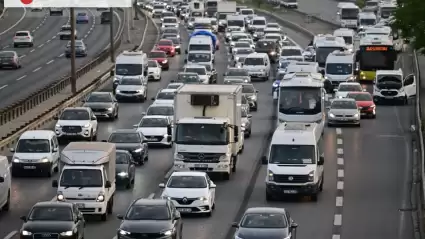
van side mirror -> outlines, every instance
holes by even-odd
[[[110,72],[110,76],[114,76],[115,74],[115,70],[112,69]]]
[[[92,116],[91,119],[92,120],[97,120],[97,117],[96,116]]]
[[[52,152],[58,152],[58,148],[54,148],[53,147]]]
[[[180,212],[176,211],[174,215],[174,219],[176,220],[181,218],[181,216]]]
[[[52,182],[52,186],[53,188],[57,188],[58,186],[58,181],[57,180],[53,180]]]
[[[106,181],[105,184],[105,188],[111,188],[112,186],[110,181]]]
[[[232,225],[233,228],[239,228],[239,224],[237,222],[233,222]]]
[[[252,118],[252,116],[253,115],[249,114],[248,113],[247,118]]]
[[[323,77],[325,74],[325,70],[322,69],[320,72],[322,75]]]
[[[291,225],[291,229],[296,229],[298,226],[298,224],[296,223],[292,223]]]
[[[264,165],[268,164],[268,161],[266,156],[262,156],[261,159],[263,165]]]
[[[319,158],[318,163],[318,165],[323,165],[324,163],[324,157],[322,154]]]
[[[0,177],[0,183],[3,183],[5,181],[4,177]]]
[[[20,219],[25,222],[27,221],[27,217],[25,216],[21,216]]]

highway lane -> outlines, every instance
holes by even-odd
[[[298,6],[300,7],[297,9],[301,12],[308,13],[315,16],[330,22],[336,23],[337,21],[337,13],[338,9],[337,7],[338,1],[330,0],[322,0],[311,2],[313,1],[307,0],[298,0]]]
[[[2,101],[0,104],[3,107],[13,103],[63,76],[69,74],[70,68],[70,60],[64,57],[64,53],[67,40],[59,40],[58,34],[60,27],[68,21],[69,14],[63,18],[59,17],[62,21],[53,21],[55,25],[50,28],[50,32],[43,37],[40,35],[40,41],[36,43],[32,49],[24,49],[26,54],[21,55],[22,68],[17,70],[3,70],[0,74],[7,75],[1,84],[7,86],[0,90],[0,97]],[[88,57],[77,58],[76,65],[80,67],[87,63],[100,53],[109,42],[109,25],[105,24],[100,24],[100,13],[94,10],[78,10],[88,12],[90,17],[90,24],[78,24],[76,25],[79,36],[79,39],[83,39],[88,48]],[[117,10],[120,19],[124,19],[123,12]],[[118,24],[114,24],[114,31],[116,35]],[[29,84],[33,84],[32,87],[22,87]],[[49,18],[57,19],[56,15]]]
[[[19,24],[19,21],[24,19],[25,16],[27,12],[28,11],[24,8],[8,8],[7,10],[0,21],[0,36],[2,36],[5,34],[16,25]]]

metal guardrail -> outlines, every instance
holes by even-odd
[[[71,76],[65,76],[56,81],[51,83],[28,96],[0,110],[0,126],[15,119],[19,117],[28,111],[57,94],[63,90],[71,84]],[[97,57],[82,67],[78,69],[76,73],[77,79],[84,75],[100,64],[108,58],[110,51],[109,47],[100,52]],[[120,46],[124,28],[124,22],[126,18],[125,16],[121,25],[120,25],[117,33],[114,39],[113,47],[116,49]],[[118,9],[125,12],[123,13],[127,13],[122,9]]]
[[[28,130],[38,129],[51,122],[52,122],[53,118],[59,114],[64,108],[69,107],[75,106],[81,103],[82,99],[85,99],[89,93],[97,89],[105,84],[109,80],[110,74],[110,70],[112,70],[114,66],[111,63],[111,68],[101,76],[97,78],[90,84],[84,88],[79,90],[76,95],[70,96],[66,99],[60,102],[54,107],[49,110],[47,110],[41,115],[26,124],[18,129],[8,137],[0,141],[0,151],[3,151],[13,146],[19,138],[22,133]],[[145,31],[143,35],[142,41],[137,48],[139,48],[142,46],[147,46],[145,40],[147,32],[147,27],[145,27]],[[138,12],[146,16],[147,23],[150,17],[146,14],[141,11]],[[154,25],[157,30],[155,22],[151,21]],[[155,44],[153,42],[152,46]]]

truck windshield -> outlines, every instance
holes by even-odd
[[[276,144],[271,146],[269,162],[271,164],[316,164],[314,145],[280,145]]]
[[[281,87],[279,94],[279,112],[283,114],[292,115],[314,115],[318,114],[322,112],[321,93],[321,88],[309,87]]]
[[[229,141],[227,131],[226,129],[222,127],[222,124],[178,124],[176,130],[176,144],[203,145],[227,145]]]
[[[102,174],[101,170],[95,169],[64,169],[61,176],[60,182],[60,186],[65,188],[74,187],[84,188],[85,187],[102,187],[103,185],[103,181]]]
[[[348,75],[353,73],[353,64],[347,63],[329,63],[327,64],[326,65],[326,72],[327,74],[338,75]]]

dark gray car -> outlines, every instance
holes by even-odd
[[[293,220],[290,216],[289,212],[285,208],[262,207],[256,207],[247,209],[242,217],[241,221],[238,223],[236,222],[232,224],[232,227],[237,228],[235,233],[234,238],[239,238],[262,239],[266,238],[269,239],[283,239],[281,238],[296,239],[296,229],[298,226]]]
[[[75,43],[75,56],[78,57],[86,57],[88,53],[87,50],[86,44],[81,40],[76,40]],[[71,50],[71,42],[69,41],[66,47],[65,54],[66,57],[69,58],[70,58],[72,53]]]
[[[131,153],[133,158],[139,165],[143,165],[148,159],[148,146],[144,139],[146,139],[142,133],[138,132],[134,129],[120,129],[122,130],[117,130],[111,133],[108,140],[102,140],[105,142],[115,143],[116,149],[125,150]]]
[[[117,150],[116,153],[116,183],[125,185],[128,189],[132,187],[134,185],[135,175],[135,163],[131,154],[131,153],[125,150]]]
[[[256,90],[253,84],[240,84],[243,86],[242,90],[242,94],[246,97],[249,103],[249,106],[252,111],[257,111],[258,107],[258,102],[257,104],[258,96],[258,90]]]
[[[112,93],[108,92],[93,92],[89,94],[89,96],[82,102],[84,102],[83,106],[91,108],[94,113],[98,118],[100,117],[109,119],[113,120],[117,118],[118,118],[119,109],[119,105]]]

